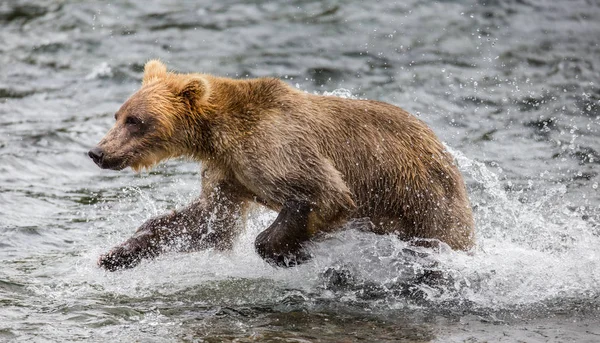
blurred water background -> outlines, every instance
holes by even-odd
[[[8,0],[0,3],[0,341],[61,342],[65,341],[216,342],[225,341],[320,342],[387,341],[424,342],[541,342],[600,341],[600,5],[596,0],[376,1],[120,1]],[[96,257],[129,236],[144,219],[186,204],[199,194],[199,166],[185,161],[171,161],[146,174],[100,170],[85,154],[112,125],[114,112],[139,87],[144,62],[158,57],[176,71],[210,73],[232,77],[276,76],[305,91],[382,100],[403,107],[429,124],[455,155],[467,182],[476,217],[478,247],[473,255],[448,250],[438,254],[412,254],[400,240],[349,230],[311,247],[317,258],[295,269],[274,269],[260,260],[253,251],[252,240],[276,215],[266,211],[254,212],[248,230],[230,254],[207,252],[166,255],[128,271],[109,273],[96,267]],[[432,272],[442,276],[438,282],[421,282],[421,276]]]

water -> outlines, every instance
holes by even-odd
[[[0,254],[0,341],[93,341],[194,342],[243,341],[304,342],[373,341],[439,342],[528,341],[600,341],[600,142],[600,7],[596,1],[468,1],[446,2],[296,1],[283,3],[219,1],[194,4],[184,1],[124,1],[114,4],[85,1],[34,1],[11,0],[0,3]],[[273,269],[258,258],[252,248],[253,239],[276,215],[266,211],[254,212],[249,229],[230,254],[207,252],[165,255],[129,271],[109,273],[95,267],[96,257],[127,237],[147,218],[184,205],[199,194],[199,166],[185,161],[169,161],[148,174],[99,170],[85,154],[107,131],[120,104],[139,87],[143,62],[159,57],[176,71],[199,71],[234,77],[277,76],[306,91],[378,99],[402,106],[427,122],[454,153],[465,176],[476,217],[478,247],[474,253],[410,251],[402,240],[353,231],[342,232],[312,246],[316,259],[295,269]],[[436,282],[422,276],[439,275]]]

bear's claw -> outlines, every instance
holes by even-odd
[[[108,253],[100,256],[98,260],[98,265],[103,268],[111,272],[116,271],[122,269],[126,269],[135,267],[141,261],[142,257],[138,255],[129,253],[122,247],[118,247],[113,249]]]
[[[304,263],[312,259],[312,255],[308,253],[303,251],[299,251],[294,254],[276,254],[268,257],[264,257],[265,261],[271,265],[275,267],[293,267]]]
[[[126,242],[110,250],[107,254],[101,255],[98,261],[98,266],[112,272],[119,270],[132,268],[139,264],[143,258],[152,258],[158,255],[150,241],[146,240],[137,239],[134,237]]]

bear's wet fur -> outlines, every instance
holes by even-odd
[[[148,168],[165,159],[182,156],[202,162],[201,197],[184,209],[149,220],[128,240],[100,258],[99,264],[110,270],[135,266],[142,258],[153,257],[167,250],[188,251],[208,248],[229,249],[243,227],[249,204],[257,203],[280,213],[275,222],[257,237],[256,252],[275,265],[293,265],[309,259],[303,247],[318,234],[335,231],[356,218],[369,218],[373,225],[367,225],[370,231],[380,234],[393,234],[419,245],[435,245],[441,241],[454,249],[467,250],[474,246],[474,224],[464,182],[452,157],[430,129],[420,120],[398,107],[378,101],[349,99],[311,94],[293,88],[278,79],[270,78],[237,80],[204,74],[180,74],[168,71],[165,65],[155,59],[146,63],[142,86],[115,114],[116,124],[89,154],[100,167],[119,170],[128,167],[138,170]]]

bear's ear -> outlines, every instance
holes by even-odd
[[[151,60],[145,63],[143,80],[142,84],[144,85],[156,79],[166,76],[167,72],[167,68],[163,63],[158,60]]]
[[[188,78],[181,86],[178,92],[180,96],[187,100],[191,105],[197,105],[203,102],[208,99],[210,92],[210,86],[208,81],[204,77],[200,76],[194,76]]]

